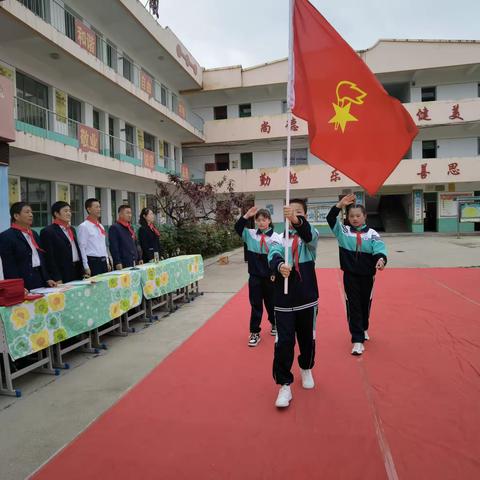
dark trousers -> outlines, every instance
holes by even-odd
[[[274,301],[274,285],[268,276],[267,278],[250,275],[249,280],[249,298],[251,307],[250,328],[250,333],[258,333],[262,330],[260,326],[263,313],[263,305],[264,303],[268,314],[268,318],[273,327],[275,322]]]
[[[64,272],[62,280],[63,283],[67,283],[73,281],[82,280],[83,278],[83,274],[84,272],[82,262],[78,261],[79,262],[73,262],[70,269]]]
[[[88,256],[87,258],[89,267],[91,272],[92,277],[93,276],[108,272],[108,267],[107,258],[105,257],[96,257]]]
[[[369,319],[374,281],[375,276],[365,276],[355,275],[348,272],[344,272],[344,284],[346,303],[347,316],[352,343],[363,343],[365,339],[364,333],[369,327]]]
[[[291,370],[294,359],[295,336],[298,342],[300,353],[298,357],[298,362],[301,369],[310,369],[314,366],[315,354],[315,329],[317,313],[317,306],[297,311],[285,312],[276,310],[275,315],[277,334],[274,351],[273,372],[273,376],[277,384],[282,385],[293,383],[294,378]]]
[[[24,287],[28,290],[32,290],[34,289],[47,287],[47,283],[42,274],[42,269],[39,267],[37,267],[32,269],[32,274],[27,277],[29,278],[24,278]]]

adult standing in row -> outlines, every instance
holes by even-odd
[[[81,260],[80,250],[75,229],[71,225],[71,207],[67,202],[61,201],[56,201],[51,208],[53,223],[43,229],[40,235],[41,242],[46,251],[47,268],[49,272],[50,277],[58,283],[66,283],[82,279],[85,272]]]
[[[109,240],[110,252],[112,256],[114,265],[116,270],[120,270],[124,268],[132,267],[139,263],[143,263],[140,255],[135,232],[131,224],[132,212],[130,205],[121,205],[118,209],[118,221],[109,228]]]
[[[39,235],[31,229],[33,221],[33,214],[31,206],[25,202],[16,202],[10,207],[11,227],[0,234],[0,255],[2,260],[4,279],[13,279],[22,278],[24,281],[24,285],[27,290],[45,287],[55,287],[56,283],[49,275],[46,265],[45,251],[42,247]]]
[[[143,262],[147,263],[154,259],[156,253],[159,258],[160,256],[160,233],[154,223],[155,216],[152,210],[148,208],[143,208],[140,214],[140,227],[138,231],[138,238],[142,253]]]
[[[78,226],[78,239],[80,247],[83,265],[85,272],[88,276],[93,276],[105,273],[111,270],[107,249],[106,238],[106,230],[100,222],[101,214],[101,205],[99,200],[95,198],[88,198],[85,203],[85,208],[88,214],[87,219]]]

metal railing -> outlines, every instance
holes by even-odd
[[[61,5],[56,0],[52,0],[48,5],[42,0],[17,0],[23,5],[52,26],[58,31],[83,47],[87,51],[108,67],[121,75],[137,87],[147,93],[170,111],[176,114],[185,120],[196,129],[203,133],[204,129],[204,120],[182,102],[180,107],[177,95],[156,79],[150,73],[121,52],[110,42],[102,37],[100,33],[92,26],[87,26],[82,19],[66,6]],[[82,34],[82,44],[78,43],[76,29],[78,21],[83,27],[86,34]],[[94,41],[92,35],[96,36]]]
[[[99,136],[93,136],[89,144],[89,149],[105,156],[147,167],[144,157],[144,150],[138,147],[135,143],[127,141],[115,136],[56,113],[46,108],[15,96],[15,120],[21,124],[17,125],[17,130],[22,130],[37,136],[71,145],[81,150],[81,133],[87,131],[83,127],[95,132]],[[155,169],[169,173],[178,173],[175,160],[164,156],[160,156],[158,152],[153,152],[155,160]]]

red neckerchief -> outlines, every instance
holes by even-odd
[[[19,231],[26,234],[30,237],[32,244],[38,251],[44,252],[44,250],[40,248],[36,241],[32,230],[28,228],[22,227],[16,224],[11,224],[11,228]]]
[[[123,226],[128,229],[133,240],[136,240],[136,236],[134,231],[130,223],[119,219],[118,218],[117,223]]]
[[[160,237],[160,233],[158,229],[157,229],[153,223],[149,224],[148,225],[148,226],[153,233],[158,237]]]
[[[67,231],[68,237],[69,237],[71,242],[74,242],[74,236],[73,231],[71,227],[68,222],[63,221],[58,219],[53,220],[53,224],[57,225],[66,229]]]
[[[356,253],[360,252],[361,251],[362,243],[362,231],[365,227],[365,225],[364,225],[358,229],[356,227],[352,227],[354,230],[356,234]]]
[[[90,216],[88,216],[86,220],[94,224],[103,236],[107,235],[106,234],[105,230],[101,224],[94,218]]]
[[[293,233],[292,252],[292,256],[295,268],[296,271],[300,278],[301,280],[301,276],[299,264],[299,237],[297,233]]]
[[[262,246],[264,247],[265,251],[268,255],[269,251],[269,249],[266,241],[266,237],[264,233],[261,233],[260,246],[260,251],[262,250]]]

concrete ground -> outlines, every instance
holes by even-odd
[[[99,355],[87,354],[72,354],[68,360],[72,368],[56,378],[44,375],[30,374],[19,380],[16,385],[22,389],[23,397],[19,399],[0,396],[0,479],[5,480],[23,480],[80,433],[200,327],[244,285],[248,278],[246,266],[243,260],[243,249],[231,253],[229,265],[218,265],[214,259],[205,261],[205,278],[201,283],[203,295],[173,314],[150,326],[143,328],[140,322],[137,327],[139,331],[126,337],[107,337],[109,349]],[[389,251],[389,268],[412,267],[480,267],[480,235],[460,238],[439,236],[395,236],[385,238]],[[338,251],[335,239],[323,239],[319,240],[317,267],[338,267]]]

